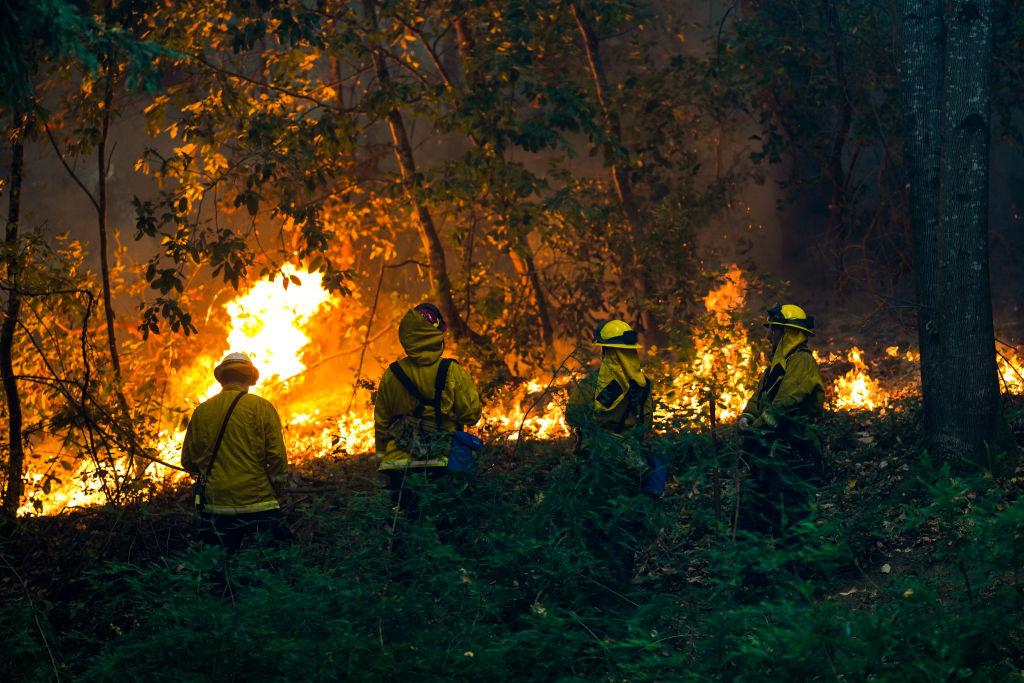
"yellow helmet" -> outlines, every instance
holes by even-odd
[[[794,328],[813,335],[814,320],[812,316],[807,316],[803,309],[795,305],[789,304],[784,305],[778,304],[768,310],[768,321],[764,325],[766,328],[774,325]]]
[[[600,346],[616,348],[637,349],[642,348],[637,342],[637,333],[626,322],[619,320],[611,320],[599,323],[595,330],[593,343]]]

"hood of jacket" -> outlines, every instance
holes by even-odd
[[[435,364],[440,358],[444,348],[443,333],[429,323],[413,310],[409,310],[402,319],[399,325],[399,340],[408,357],[417,366],[429,366]]]
[[[808,339],[808,335],[804,332],[790,327],[785,327],[783,335],[774,351],[771,363],[771,367],[778,365],[785,369],[786,365],[786,359],[790,354],[794,350],[801,345],[806,343]]]
[[[647,381],[641,370],[641,365],[638,352],[634,349],[625,349],[605,347],[598,377],[598,394],[612,382],[618,383],[622,390],[622,395],[610,406],[601,405],[595,396],[595,408],[602,411],[606,411],[617,405],[621,398],[628,391],[630,380],[641,387],[645,386]]]

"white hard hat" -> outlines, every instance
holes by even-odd
[[[240,370],[248,373],[251,379],[249,383],[251,385],[256,383],[259,377],[259,371],[245,353],[237,352],[231,352],[226,355],[219,364],[215,367],[214,372],[215,379],[222,384],[224,383],[223,377],[223,373],[228,370]]]

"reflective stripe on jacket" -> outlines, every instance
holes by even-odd
[[[207,503],[204,510],[216,514],[241,514],[279,508],[278,496],[283,493],[287,480],[287,460],[280,419],[274,405],[259,396],[248,395],[239,400],[229,418],[206,488]],[[194,475],[205,474],[216,439],[229,406],[240,391],[247,391],[245,386],[226,384],[220,393],[199,405],[190,419],[182,448],[181,466]]]
[[[399,448],[389,430],[391,424],[405,416],[412,416],[419,404],[388,367],[381,378],[376,394],[374,406],[375,444],[381,470],[411,467],[447,467],[447,454],[427,460],[416,460],[407,452]],[[443,348],[443,334],[414,311],[408,311],[399,325],[399,339],[408,356],[399,361],[399,365],[425,398],[433,398],[435,394],[435,382]],[[450,364],[440,402],[442,431],[454,432],[458,425],[468,426],[478,423],[482,413],[479,396],[468,373],[457,363]],[[424,421],[435,422],[434,407],[427,405],[421,414]]]

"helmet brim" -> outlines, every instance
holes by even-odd
[[[610,348],[635,349],[639,349],[643,347],[639,343],[635,344],[623,344],[611,343],[591,342],[595,345]]]
[[[815,336],[815,333],[810,329],[794,324],[790,323],[776,322],[763,323],[765,328],[769,328],[773,326],[788,327],[802,331],[806,333],[810,336]]]
[[[259,371],[253,364],[241,361],[232,360],[220,363],[214,370],[214,377],[220,383],[224,384],[223,376],[226,371],[244,371],[248,373],[250,378],[250,385],[255,385],[259,378]]]

